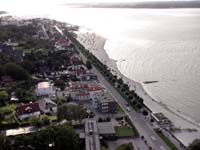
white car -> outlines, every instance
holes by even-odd
[[[127,105],[126,109],[129,113],[130,111],[130,107],[128,106]]]

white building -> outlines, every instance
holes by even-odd
[[[36,97],[37,96],[51,96],[55,95],[55,90],[54,92],[53,87],[51,83],[47,82],[42,82],[38,83],[38,84],[35,90]]]

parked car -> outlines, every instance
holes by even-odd
[[[127,105],[126,109],[129,113],[130,111],[130,107],[128,106]]]

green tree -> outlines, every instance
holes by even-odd
[[[14,63],[8,63],[4,65],[5,73],[7,75],[8,75],[17,80],[26,80],[30,79],[30,76],[26,70],[19,65],[18,65]]]
[[[136,106],[136,108],[140,110],[142,108],[142,104],[141,103],[137,103]]]
[[[49,117],[45,115],[42,119],[42,125],[47,126],[45,125],[50,125],[51,122],[50,121]]]
[[[88,59],[86,62],[86,66],[88,70],[91,70],[92,69],[92,65],[90,61]]]
[[[0,102],[2,106],[8,98],[9,96],[7,92],[5,91],[0,91]]]
[[[73,120],[80,120],[88,116],[87,115],[87,114],[85,110],[79,106],[75,105],[63,105],[59,107],[58,106],[58,110],[57,114],[58,120],[62,120],[65,119],[70,121]]]
[[[200,150],[200,139],[198,139],[194,140],[189,146],[188,149],[191,150]]]
[[[134,107],[137,103],[137,101],[136,100],[132,100],[131,103]]]
[[[29,73],[33,73],[35,70],[35,66],[33,62],[29,60],[24,60],[22,64],[23,68],[27,70]]]
[[[5,116],[1,111],[0,114],[0,124],[1,126],[3,119],[4,121]]]
[[[54,85],[62,90],[64,90],[66,86],[65,82],[62,80],[56,80],[54,83]]]
[[[13,137],[10,137],[0,136],[0,150],[34,150],[32,149],[39,150],[51,150],[49,149],[58,150],[80,150],[79,139],[77,135],[72,128],[66,125],[59,125],[57,126],[50,126],[46,128],[34,133],[30,135],[25,135]],[[51,145],[51,149],[50,147]]]
[[[41,122],[39,118],[37,117],[33,117],[29,119],[30,126],[31,125],[36,127],[40,127],[41,126]]]
[[[0,145],[0,150],[11,150],[10,144],[11,146],[11,140],[10,140],[6,137],[2,135],[0,135],[0,143],[1,147]]]
[[[143,110],[143,112],[142,112],[144,116],[148,116],[148,114],[149,114],[147,110]]]

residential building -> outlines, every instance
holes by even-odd
[[[73,100],[82,101],[86,101],[90,100],[90,96],[89,92],[84,89],[78,89],[80,90],[72,91],[71,96]]]
[[[87,84],[82,82],[78,82],[78,81],[76,82],[70,82],[69,85],[70,89],[69,87],[69,91],[73,100],[81,101],[85,101],[90,99],[90,94],[87,90],[86,87],[87,89]]]
[[[98,79],[97,75],[96,75],[92,73],[85,73],[87,74],[83,74],[79,76],[79,79],[82,81],[97,81]]]
[[[102,92],[97,92],[93,100],[93,105],[99,112],[104,113],[115,113],[117,112],[117,108],[116,101],[115,101],[113,96],[112,96],[106,91],[100,91]]]
[[[42,112],[46,114],[55,114],[57,111],[57,104],[48,98],[43,98],[45,99],[39,100],[37,102],[39,105],[39,107],[41,111]]]
[[[70,40],[68,39],[63,38],[61,39],[60,39],[56,41],[54,46],[56,50],[66,50],[66,49],[70,44]]]
[[[53,85],[51,83],[47,82],[42,82],[38,83],[36,88],[35,91],[36,96],[51,96],[55,95],[55,91],[53,89]]]
[[[107,138],[112,137],[114,137],[116,134],[115,130],[113,126],[112,122],[100,122],[98,123],[97,123],[99,134],[99,135]]]
[[[41,113],[39,106],[39,104],[37,103],[28,103],[30,104],[25,104],[17,107],[16,110],[16,117],[20,119],[21,120],[35,116],[39,116]]]
[[[10,101],[15,102],[16,102],[20,99],[16,96],[15,92],[12,92],[11,94]]]
[[[70,57],[70,64],[72,65],[68,66],[68,70],[71,71],[83,69],[86,70],[86,68],[79,54],[75,53],[72,53]]]
[[[85,101],[87,100],[94,99],[92,98],[96,96],[94,96],[96,92],[102,91],[104,88],[98,83],[100,82],[93,82],[95,81],[89,82],[77,81],[75,82],[70,82],[69,85],[69,93],[70,93],[72,98],[75,100]]]

